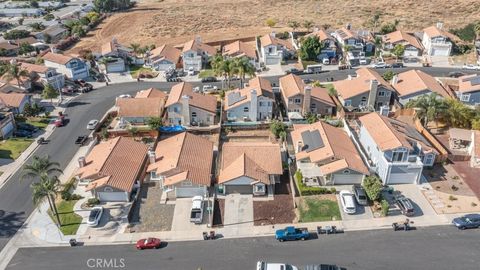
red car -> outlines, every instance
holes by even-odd
[[[140,250],[147,249],[160,248],[161,244],[161,240],[157,238],[148,238],[146,239],[142,239],[138,240],[136,244],[136,248]]]
[[[60,127],[64,125],[64,120],[61,118],[59,118],[54,121],[54,125],[57,127]]]

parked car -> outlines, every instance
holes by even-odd
[[[23,137],[30,138],[32,137],[32,133],[26,130],[16,129],[18,130],[14,131],[13,136],[16,137]]]
[[[330,60],[328,58],[324,58],[323,57],[322,62],[324,65],[329,65],[330,64]]]
[[[412,203],[410,199],[406,198],[404,195],[395,195],[394,198],[395,204],[399,207],[402,214],[406,216],[413,216],[414,214],[414,208]]]
[[[60,118],[55,119],[53,123],[56,127],[60,127],[64,126],[65,122],[64,118],[62,117],[58,117]]]
[[[90,120],[88,124],[87,125],[87,129],[90,130],[95,130],[95,129],[97,126],[99,121],[94,119],[95,120]]]
[[[90,212],[89,217],[87,223],[88,226],[94,227],[98,225],[103,213],[103,207],[99,206],[96,206],[95,208],[94,206]]]
[[[261,261],[258,261],[256,270],[298,270],[298,268],[292,265],[281,263],[269,263]]]
[[[206,78],[202,78],[201,82],[203,83],[208,82],[217,82],[217,78],[215,77],[204,77]]]
[[[340,192],[340,198],[342,206],[343,211],[348,214],[355,214],[356,210],[354,195],[349,191],[347,190],[343,190],[341,191]]]
[[[314,82],[314,80],[310,79],[303,79],[304,83],[306,84],[310,84]]]
[[[310,235],[307,228],[298,228],[291,226],[285,227],[287,228],[277,230],[275,233],[275,238],[279,241],[281,242],[285,241],[304,240],[308,239]]]
[[[480,226],[480,214],[469,214],[456,218],[453,219],[452,222],[457,228],[462,230],[466,229],[475,228],[479,228]]]
[[[403,63],[399,62],[396,62],[392,64],[391,67],[394,68],[403,68],[404,67]]]
[[[118,98],[132,98],[132,96],[128,94],[121,94],[123,95],[119,95]]]
[[[161,247],[161,240],[157,238],[145,238],[147,239],[142,239],[138,240],[136,244],[136,248],[140,250],[147,249],[153,249],[153,248],[157,249]]]
[[[204,85],[202,89],[203,92],[205,93],[209,93],[216,92],[218,90],[217,86],[208,85]]]
[[[458,78],[466,75],[466,74],[462,72],[455,71],[453,72],[449,72],[448,75],[449,77],[454,78]]]
[[[192,199],[192,205],[190,219],[191,222],[197,224],[201,224],[203,219],[203,197],[201,196],[194,196]]]
[[[364,57],[360,57],[359,61],[360,65],[367,65],[367,63],[368,63],[366,58]]]
[[[295,68],[291,68],[291,69],[285,71],[285,74],[291,74],[300,75],[304,72],[300,70]]]
[[[384,68],[388,68],[390,66],[384,62],[378,62],[374,64],[373,63],[373,67],[376,69]]]
[[[187,76],[191,76],[195,75],[195,71],[194,71],[193,67],[190,67],[188,70],[187,74],[189,75]]]
[[[165,80],[167,80],[167,82],[182,82],[182,79],[177,77],[169,77]]]
[[[355,197],[358,204],[364,206],[368,205],[368,200],[366,192],[362,186],[360,185],[354,185],[352,189],[352,191]]]
[[[302,72],[309,74],[312,74],[321,73],[322,69],[322,65],[320,64],[315,64],[311,65],[307,65],[306,69]]]
[[[187,74],[183,69],[180,69],[176,70],[176,73],[177,77],[183,77],[187,75]]]
[[[75,139],[75,144],[83,145],[87,140],[88,138],[88,136],[84,135],[82,136],[78,136],[76,140]]]
[[[317,265],[309,265],[305,266],[302,270],[346,270],[346,268],[340,267],[336,265],[323,264],[319,264]]]
[[[462,69],[467,70],[480,70],[480,66],[478,65],[471,64],[467,64],[463,66]]]

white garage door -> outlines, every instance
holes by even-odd
[[[363,176],[358,174],[335,174],[333,178],[333,181],[335,185],[344,184],[361,184]]]
[[[409,49],[411,50],[405,50],[404,53],[404,57],[418,56],[418,50],[414,49]]]
[[[156,69],[159,71],[165,71],[171,68],[173,68],[171,69],[175,68],[175,66],[171,64],[160,64],[156,66]]]
[[[8,123],[5,127],[2,128],[2,134],[5,136],[7,136],[13,131],[14,127],[12,122]]]
[[[128,201],[127,194],[126,192],[98,192],[97,194],[100,201],[105,202]]]
[[[204,196],[206,192],[206,189],[201,187],[193,187],[189,188],[184,187],[180,188],[176,188],[175,193],[177,198],[188,197],[200,196]]]
[[[108,70],[107,71],[108,73],[115,72],[123,72],[125,70],[125,66],[122,61],[118,63],[114,63],[110,64],[107,66]]]
[[[449,51],[448,49],[440,48],[432,48],[432,52],[431,55],[434,56],[449,56]]]
[[[275,65],[280,64],[280,59],[278,58],[266,58],[266,63],[264,64],[269,65]]]
[[[415,183],[417,179],[418,174],[416,173],[397,173],[395,174],[390,174],[389,180],[388,178],[387,180],[387,184],[400,184]]]

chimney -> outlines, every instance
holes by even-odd
[[[253,88],[250,92],[251,96],[250,107],[249,113],[249,117],[251,121],[257,121],[258,105],[257,91],[254,89]]]
[[[312,111],[310,110],[311,100],[311,86],[307,85],[305,86],[304,87],[303,107],[303,116],[305,116],[308,112]]]
[[[318,32],[319,30],[319,28],[318,27],[314,27],[313,30],[313,32]],[[325,30],[326,30],[326,29],[325,28]]]
[[[298,153],[302,151],[303,147],[303,142],[302,141],[298,141],[297,143],[297,147],[296,152]]]
[[[376,80],[371,80],[370,83],[370,89],[368,101],[368,104],[367,104],[369,108],[371,107],[375,107],[376,98],[377,94],[378,86],[378,81]]]
[[[443,29],[443,23],[441,22],[437,22],[436,25],[437,28],[441,30]]]
[[[270,34],[271,37],[275,38],[276,36],[275,30],[274,32],[273,30]]]
[[[156,155],[154,150],[149,150],[148,153],[149,160],[150,164],[154,164],[156,161]]]
[[[392,79],[392,82],[391,83],[393,86],[397,84],[398,82],[398,75],[394,75]]]
[[[182,109],[182,113],[181,111],[183,118],[183,125],[188,126],[190,126],[191,122],[190,121],[190,114],[189,101],[190,97],[188,95],[184,95],[181,99]]]
[[[79,157],[78,162],[79,167],[81,168],[86,166],[86,161],[85,157]]]
[[[351,30],[351,23],[347,23],[346,27],[344,27],[348,30]]]
[[[201,43],[202,41],[201,36],[195,36],[195,41]]]

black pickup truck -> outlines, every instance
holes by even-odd
[[[78,136],[75,142],[75,144],[84,145],[85,141],[86,142],[88,138],[88,136],[84,135],[86,136]]]

